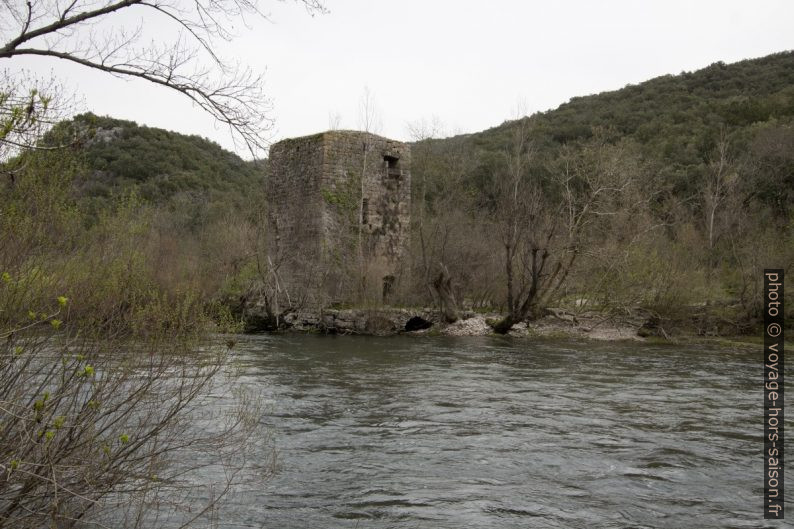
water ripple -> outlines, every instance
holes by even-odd
[[[271,407],[263,422],[271,426],[280,460],[277,473],[262,490],[236,495],[223,518],[231,526],[287,528],[520,528],[680,528],[761,527],[759,366],[757,354],[720,350],[580,342],[531,342],[484,338],[377,338],[289,336],[240,339],[238,361],[244,368],[243,380],[265,391]]]

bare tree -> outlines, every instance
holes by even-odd
[[[428,224],[432,224],[434,235],[439,233],[438,224],[433,222],[427,223],[427,196],[430,159],[440,156],[432,149],[431,140],[441,134],[442,126],[435,116],[431,121],[421,120],[408,124],[409,134],[414,142],[422,144],[413,160],[413,183],[415,190],[413,203],[414,207],[412,226],[418,237],[419,251],[422,269],[422,283],[446,321],[451,323],[459,319],[457,302],[448,269],[440,256],[434,254],[429,246],[435,246],[430,239]],[[446,175],[450,177],[443,180],[445,184],[450,184],[449,191],[453,186],[454,175]]]
[[[0,334],[0,527],[17,529],[47,527],[145,527],[169,525],[186,526],[211,518],[224,495],[245,479],[247,454],[257,443],[258,407],[254,399],[232,397],[235,386],[221,375],[226,364],[223,349],[213,348],[196,355],[190,340],[174,339],[173,330],[128,342],[86,332],[80,335],[63,323],[70,301],[63,297],[37,312],[27,310],[31,284],[42,281],[29,275],[19,278],[6,273],[2,278],[0,306],[5,319]],[[209,414],[209,393],[221,383],[230,407]],[[207,480],[207,470],[222,469],[223,479]]]
[[[496,332],[507,333],[515,323],[539,315],[539,311],[554,297],[565,283],[587,241],[585,236],[601,219],[616,215],[613,199],[627,188],[635,176],[632,167],[625,164],[625,157],[620,146],[613,146],[597,135],[593,141],[577,149],[566,147],[561,157],[561,166],[552,168],[552,177],[545,182],[527,170],[531,157],[527,119],[514,124],[513,141],[494,177],[495,223],[504,251],[508,314],[493,326]]]
[[[497,227],[504,251],[508,311],[512,314],[518,310],[516,297],[514,271],[517,257],[531,224],[537,220],[540,204],[539,187],[529,182],[526,173],[532,154],[532,146],[529,137],[529,126],[527,120],[519,119],[514,127],[512,141],[508,149],[504,153],[502,172],[495,180],[494,190],[498,203],[496,210]]]
[[[716,245],[722,233],[720,219],[720,214],[732,197],[736,188],[737,174],[734,168],[734,162],[731,158],[729,142],[727,132],[723,129],[717,142],[714,155],[709,162],[708,177],[702,191],[704,221],[707,237],[707,255],[706,272],[707,284],[710,291],[715,258]],[[711,296],[711,291],[707,294]]]
[[[366,296],[368,271],[367,266],[368,257],[365,248],[363,214],[366,200],[365,193],[366,172],[368,167],[368,161],[372,145],[370,135],[379,133],[382,126],[382,121],[375,97],[370,88],[366,85],[358,102],[358,123],[359,129],[366,133],[364,141],[361,172],[358,176],[359,182],[358,210],[356,216],[356,248],[358,264],[358,280],[359,296],[362,300]]]
[[[141,79],[179,92],[224,125],[255,154],[266,146],[266,133],[272,126],[269,100],[262,91],[262,79],[248,68],[236,66],[220,57],[217,51],[217,42],[234,38],[234,26],[249,16],[263,16],[256,0],[77,0],[11,0],[0,4],[0,60],[28,56],[38,56],[63,60],[120,77]],[[142,26],[132,27],[119,22],[114,15],[122,12],[137,12],[147,21],[161,20],[172,25],[175,37],[172,41],[157,35],[154,40],[148,43]],[[312,13],[325,10],[319,0],[298,0]],[[33,109],[45,103],[33,98]]]
[[[328,118],[328,122],[329,130],[335,131],[340,130],[342,121],[342,115],[338,112],[329,112]]]
[[[381,114],[374,94],[368,86],[365,86],[358,102],[358,114],[357,116],[359,129],[365,132],[375,134],[379,134],[383,126]]]

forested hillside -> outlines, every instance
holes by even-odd
[[[664,76],[616,91],[576,98],[551,111],[508,122],[487,131],[444,139],[420,138],[412,144],[412,244],[395,291],[401,305],[443,307],[446,319],[455,319],[464,310],[496,311],[508,316],[493,325],[502,332],[522,319],[539,317],[550,307],[620,316],[640,308],[675,326],[685,322],[701,335],[752,332],[758,324],[762,268],[791,268],[794,260],[791,211],[794,183],[794,52],[727,65],[718,63],[695,72]],[[5,164],[17,179],[2,186],[9,249],[25,225],[41,252],[42,263],[55,263],[78,247],[77,263],[92,261],[91,252],[103,255],[109,270],[135,269],[137,276],[122,283],[111,275],[98,281],[80,275],[64,293],[82,292],[87,281],[105,292],[83,302],[85,315],[110,298],[122,307],[131,306],[128,297],[190,293],[226,314],[225,305],[258,298],[276,315],[300,295],[279,290],[277,257],[267,253],[266,162],[248,162],[205,139],[85,113],[55,126],[42,140],[41,147],[68,146],[62,149],[29,152]],[[350,265],[350,304],[373,305],[377,300],[363,298],[365,280],[361,266]],[[111,250],[108,241],[127,241]]]
[[[442,263],[459,286],[458,297],[486,304],[505,299],[504,311],[534,295],[532,303],[585,304],[616,308],[641,305],[671,316],[695,313],[709,321],[698,328],[703,332],[749,329],[758,313],[758,290],[763,266],[791,268],[794,261],[791,208],[794,191],[794,53],[788,52],[729,65],[720,62],[698,71],[665,76],[610,92],[573,99],[556,109],[500,125],[482,132],[445,139],[422,139],[414,144],[415,232],[425,280],[433,280],[435,263]],[[549,254],[538,277],[533,282],[532,265],[541,268],[544,251]]]
[[[206,139],[84,113],[54,126],[39,142],[39,149],[26,151],[1,166],[5,178],[0,186],[0,266],[9,271],[35,270],[45,283],[57,278],[59,291],[74,302],[70,307],[71,319],[86,319],[123,330],[134,326],[159,324],[153,311],[174,310],[176,319],[190,320],[182,301],[202,313],[208,309],[219,318],[227,310],[216,302],[226,291],[237,293],[254,276],[252,258],[262,238],[258,226],[263,226],[265,162],[248,162]]]
[[[608,133],[612,140],[629,139],[636,143],[645,158],[656,162],[668,182],[675,184],[675,191],[686,194],[697,193],[698,181],[704,177],[721,130],[728,132],[734,145],[734,157],[753,151],[762,157],[772,155],[765,142],[791,141],[788,127],[794,118],[794,52],[786,52],[727,65],[721,62],[697,71],[659,77],[637,85],[629,85],[619,90],[575,98],[553,110],[533,116],[531,134],[537,150],[555,150],[563,145],[590,140],[599,129]],[[791,201],[794,184],[794,152],[781,148],[778,154],[786,159],[776,161],[766,160],[769,165],[792,164],[775,174],[767,174],[757,182],[768,200],[775,201],[782,207]],[[471,148],[497,152],[510,144],[514,122],[507,122],[499,126],[482,132],[442,141],[468,141]]]
[[[260,192],[264,181],[264,163],[248,162],[205,138],[138,125],[134,122],[99,116],[88,113],[58,124],[44,137],[44,143],[49,145],[70,144],[85,168],[74,181],[76,193],[96,210],[111,205],[119,196],[133,194],[149,204],[179,209],[194,216],[196,223],[238,210],[252,193]]]

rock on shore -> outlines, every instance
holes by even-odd
[[[480,336],[493,334],[493,331],[486,321],[485,317],[481,315],[476,315],[465,319],[461,319],[454,323],[448,325],[441,330],[441,334],[451,336]]]
[[[403,309],[327,309],[320,311],[299,311],[286,314],[283,318],[284,325],[291,330],[309,332],[320,332],[330,334],[359,334],[381,336],[390,335],[405,332],[407,322],[413,318],[418,317],[431,323],[431,327],[436,323],[432,311],[427,310],[411,311]]]
[[[479,314],[472,312],[464,313],[461,319],[451,324],[444,323],[435,311],[429,308],[419,309],[382,308],[378,309],[335,309],[291,311],[281,315],[276,322],[252,311],[246,314],[247,332],[286,331],[385,336],[405,333],[415,335],[438,334],[448,336],[485,336],[495,334],[488,322],[500,318],[499,314]],[[643,321],[619,322],[594,315],[579,315],[570,318],[560,310],[556,309],[543,318],[528,323],[522,322],[515,325],[508,336],[521,337],[533,336],[585,338],[610,341],[621,340],[644,340],[638,333]]]

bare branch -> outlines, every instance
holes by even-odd
[[[72,0],[62,9],[56,2],[52,7],[43,0],[31,0],[22,6],[9,2],[0,5],[0,19],[4,10],[11,25],[0,24],[0,42],[6,39],[0,48],[0,59],[28,56],[57,58],[120,77],[141,79],[174,90],[188,98],[222,125],[228,126],[235,142],[242,142],[255,157],[267,147],[273,122],[270,117],[271,101],[262,93],[262,78],[249,70],[226,62],[217,54],[216,39],[231,40],[234,36],[234,27],[248,15],[264,17],[255,0]],[[134,47],[142,35],[142,28],[138,27],[130,34],[112,15],[130,8],[145,9],[144,16],[166,20],[181,30],[175,41],[156,40],[142,48]],[[326,10],[318,0],[298,0],[311,13],[322,13]],[[105,37],[99,37],[95,28],[105,28]]]

